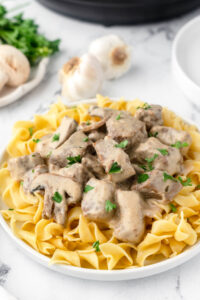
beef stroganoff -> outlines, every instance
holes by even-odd
[[[12,139],[7,148],[8,159],[4,161],[0,171],[0,195],[8,208],[0,212],[9,224],[15,235],[24,241],[37,251],[50,258],[50,262],[87,268],[104,269],[123,269],[151,264],[177,255],[197,242],[200,230],[200,134],[196,127],[188,124],[169,110],[158,105],[147,104],[138,100],[130,101],[114,101],[102,96],[97,96],[97,105],[81,104],[75,107],[67,107],[60,102],[53,104],[45,115],[36,115],[33,121],[19,121],[14,126]]]

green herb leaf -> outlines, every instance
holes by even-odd
[[[12,208],[7,209],[10,211],[14,211],[14,209]]]
[[[183,180],[179,175],[178,179],[183,186],[192,186],[191,179],[192,178],[187,178],[186,182],[185,180],[184,182]]]
[[[164,156],[168,155],[168,150],[166,149],[158,149],[160,148],[156,149]]]
[[[52,151],[50,151],[47,155],[47,156],[45,157],[50,158],[51,154],[52,156]]]
[[[25,181],[20,181],[20,185],[23,186],[24,182]]]
[[[137,179],[138,183],[142,183],[146,181],[147,179],[148,181],[149,175],[145,173],[143,174],[139,174]]]
[[[158,132],[153,133],[149,132],[148,135],[150,137],[155,137],[155,139],[158,135]]]
[[[59,141],[60,136],[59,132],[58,134],[54,134],[53,139],[52,137],[52,142]]]
[[[145,159],[148,163],[152,163],[158,156],[158,154],[154,154],[154,156],[150,158],[145,158]]]
[[[169,204],[172,212],[176,212],[177,211],[177,207],[173,204],[171,203]]]
[[[125,140],[120,143],[118,144],[115,144],[115,147],[118,148],[125,148],[128,144],[128,140]]]
[[[173,147],[177,148],[178,149],[189,146],[190,145],[186,142],[181,143],[180,141],[175,142],[177,143],[170,145]]]
[[[170,175],[165,172],[163,172],[163,179],[165,183],[168,179],[169,180],[177,181],[177,179]]]
[[[32,173],[36,172],[34,171],[36,170],[32,169]]]
[[[89,191],[94,189],[95,188],[89,185],[86,185],[84,189],[84,193],[90,192]]]
[[[200,189],[200,184],[195,187],[196,189]]]
[[[34,154],[32,154],[32,157],[36,157],[36,155]]]
[[[39,34],[38,29],[38,24],[36,24],[34,20],[30,19],[24,19],[23,14],[19,14],[12,17],[7,17],[7,12],[6,8],[2,5],[0,5],[0,39],[2,44],[8,44],[13,46],[19,49],[28,59],[31,65],[34,65],[40,62],[40,60],[44,57],[50,56],[59,50],[59,46],[60,40],[49,41],[44,35]]]
[[[115,208],[117,207],[115,203],[113,203],[109,200],[107,200],[106,203],[105,208],[106,212],[109,212],[113,210],[113,209],[117,209]]]
[[[121,172],[121,166],[117,164],[119,163],[115,162],[114,162],[111,167],[108,173],[110,174],[114,173],[118,173]]]
[[[62,196],[59,192],[55,192],[53,198],[52,196],[52,200],[58,203],[61,203],[62,201]]]
[[[68,163],[68,165],[72,165],[76,163],[80,163],[81,161],[81,156],[79,155],[77,156],[71,157],[67,157]]]
[[[40,139],[33,139],[34,144],[35,143],[39,143],[40,141]]]
[[[92,123],[89,121],[90,120],[86,121],[86,123],[84,124],[89,125]]]
[[[116,118],[116,120],[120,120],[121,119],[121,115],[119,113]]]
[[[83,139],[83,142],[88,142],[89,138],[87,137]]]
[[[100,252],[99,243],[100,245],[99,241],[97,241],[93,243],[92,247],[95,248],[96,252]]]
[[[33,127],[31,127],[29,128],[28,129],[31,137],[33,134]]]
[[[141,106],[139,106],[135,109],[142,109],[147,110],[151,108],[153,108],[147,103],[145,103]]]

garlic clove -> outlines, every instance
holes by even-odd
[[[121,76],[128,71],[131,65],[131,49],[119,36],[115,35],[108,35],[99,38],[93,41],[90,45],[89,49],[89,53],[93,54],[100,62],[104,71],[105,79],[112,79],[117,78]]]
[[[8,81],[8,76],[4,70],[3,72],[3,69],[1,65],[1,62],[0,64],[0,91],[1,91]]]
[[[81,57],[75,57],[69,60],[62,68],[59,73],[59,79],[61,83],[62,87],[62,95],[72,101],[80,100],[81,99],[94,97],[101,87],[104,79],[103,72],[101,65],[97,59],[93,55],[89,54],[85,54]]]

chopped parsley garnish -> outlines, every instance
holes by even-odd
[[[12,208],[7,209],[10,211],[11,211],[15,210]]]
[[[34,154],[32,154],[32,157],[36,157],[36,155]]]
[[[34,144],[35,143],[39,143],[40,141],[40,139],[33,139]]]
[[[20,181],[20,185],[23,186],[24,182],[25,181]]]
[[[99,241],[97,241],[93,243],[92,247],[95,248],[96,252],[100,252],[99,243]]]
[[[137,109],[142,109],[147,110],[151,108],[152,108],[148,103],[144,103],[142,106],[138,106]]]
[[[83,142],[86,142],[90,139],[87,137],[83,139]]]
[[[142,183],[146,181],[149,177],[149,175],[144,173],[145,174],[139,174],[137,179],[138,183]]]
[[[148,163],[152,163],[158,156],[158,154],[154,154],[154,156],[150,158],[145,158],[145,159]]]
[[[200,184],[195,187],[196,189],[200,189]]]
[[[94,189],[95,188],[89,185],[86,185],[84,189],[84,193],[90,192],[89,191]]]
[[[178,179],[183,186],[192,186],[191,179],[192,178],[187,178],[186,182],[185,180],[184,182],[183,180],[179,175]]]
[[[163,179],[165,183],[168,179],[169,180],[177,181],[177,179],[170,175],[165,172],[163,172]]]
[[[125,140],[120,143],[118,144],[115,144],[115,147],[118,148],[125,148],[128,144],[128,140]]]
[[[33,127],[31,127],[29,128],[28,129],[31,137],[33,134]]]
[[[160,148],[156,149],[164,156],[168,155],[168,150],[166,149],[158,149]]]
[[[62,201],[62,196],[59,192],[55,192],[53,198],[52,196],[52,200],[58,203],[61,203]]]
[[[180,143],[182,142],[178,141],[174,144],[171,144],[171,147],[174,147],[178,149],[189,146],[190,145],[186,142]]]
[[[76,163],[80,163],[81,161],[81,156],[79,155],[77,156],[71,157],[67,157],[68,163],[68,165],[72,165]]]
[[[34,171],[36,170],[32,169],[32,173],[36,172]]]
[[[54,134],[53,139],[52,137],[52,142],[59,141],[60,137],[60,136],[59,132],[58,134]]]
[[[46,157],[48,158],[52,155],[52,151],[50,151],[47,155]]]
[[[121,166],[117,164],[119,163],[115,162],[114,162],[111,167],[108,173],[110,174],[114,173],[118,173],[121,172]]]
[[[116,118],[116,120],[120,120],[121,119],[121,115],[119,113]]]
[[[173,204],[171,203],[169,204],[172,212],[176,212],[177,211],[177,207]]]
[[[117,207],[115,203],[113,203],[109,200],[107,200],[106,203],[105,208],[106,212],[109,212],[113,210],[113,209],[117,209],[115,208]]]
[[[92,123],[89,121],[90,120],[86,121],[86,123],[84,124],[89,125]]]
[[[155,137],[155,139],[158,135],[158,132],[153,133],[149,132],[148,135],[150,137]]]

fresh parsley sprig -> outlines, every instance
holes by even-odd
[[[128,144],[128,140],[125,140],[117,144],[115,144],[116,149],[117,148],[125,148]]]
[[[79,155],[77,156],[72,156],[74,157],[70,156],[72,157],[67,157],[68,163],[68,165],[72,165],[76,163],[80,163],[81,161],[81,156]]]
[[[189,146],[190,145],[186,142],[183,142],[183,143],[179,141],[178,140],[175,144],[171,144],[171,147],[174,147],[178,149]]]
[[[108,173],[110,174],[114,173],[118,173],[121,172],[121,166],[117,164],[119,163],[115,162],[114,162],[111,167]]]
[[[98,239],[97,241],[93,243],[92,247],[95,248],[96,252],[100,252],[100,247],[99,246],[100,244]]]
[[[56,191],[53,196],[52,199],[54,202],[61,203],[63,199],[62,195],[58,192]]]
[[[107,200],[106,203],[105,208],[106,212],[109,212],[113,210],[113,209],[117,209],[115,208],[117,207],[115,203],[113,203],[109,200]]]

